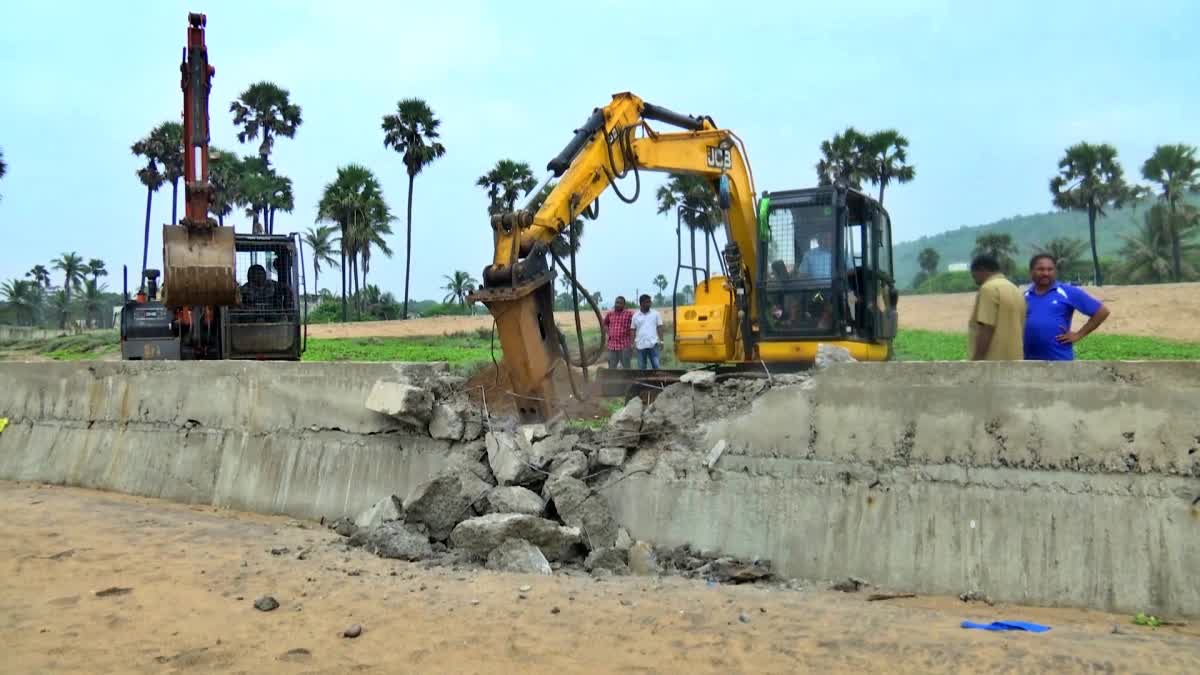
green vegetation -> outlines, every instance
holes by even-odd
[[[1076,358],[1080,360],[1193,360],[1200,359],[1200,343],[1181,342],[1148,337],[1096,333],[1076,345]],[[898,335],[894,344],[897,360],[908,361],[931,361],[964,360],[966,356],[966,335],[962,333],[953,333],[919,330],[902,330]]]
[[[309,339],[303,361],[381,361],[414,362],[445,361],[458,371],[469,374],[482,367],[491,363],[490,329],[485,336],[484,331],[439,337],[415,338]],[[496,359],[500,359],[500,349],[498,341],[496,347]]]
[[[58,337],[45,340],[13,341],[0,342],[0,360],[7,358],[18,359],[37,356],[63,361],[90,360],[97,359],[119,352],[119,334],[115,331],[106,330]]]

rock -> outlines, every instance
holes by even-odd
[[[964,602],[982,602],[989,605],[994,605],[994,601],[989,596],[982,592],[977,590],[960,594],[959,599]]]
[[[279,604],[276,599],[271,596],[263,596],[255,601],[254,606],[257,610],[265,612],[273,611],[279,607]]]
[[[861,579],[854,577],[848,577],[847,579],[837,582],[831,586],[831,590],[849,593],[857,592],[867,585],[867,582]]]
[[[634,542],[625,528],[621,527],[618,532],[614,546],[617,548],[624,550],[628,550],[633,546]]]
[[[490,514],[465,520],[453,529],[450,540],[455,547],[478,558],[484,558],[507,539],[522,539],[538,547],[549,561],[569,560],[577,557],[582,536],[579,528],[562,526],[555,522],[539,517],[521,514]]]
[[[707,389],[712,387],[716,382],[716,373],[708,370],[692,370],[681,376],[680,382],[690,385],[700,389]]]
[[[446,465],[440,473],[451,473],[461,470],[467,471],[475,475],[481,480],[490,484],[495,485],[495,479],[486,460],[486,448],[483,440],[472,440],[452,447],[447,457]]]
[[[427,384],[435,396],[440,399],[450,399],[463,390],[466,379],[460,376],[452,375],[440,375],[429,380]]]
[[[528,592],[532,590],[532,586],[527,584],[520,586],[518,590],[521,592]]]
[[[769,561],[756,561],[747,562],[727,557],[716,559],[700,568],[697,572],[705,578],[724,583],[749,583],[769,579],[772,575]]]
[[[843,363],[856,362],[856,359],[844,348],[822,343],[818,345],[817,352],[814,363],[814,370],[821,371],[837,363]]]
[[[527,541],[520,539],[506,539],[501,545],[491,551],[487,557],[486,567],[493,570],[517,573],[549,575],[553,573],[550,564],[540,549]]]
[[[457,409],[448,404],[439,402],[434,405],[428,428],[429,435],[436,439],[456,441],[463,438],[465,431],[465,421]]]
[[[596,569],[606,569],[619,576],[626,576],[630,574],[630,569],[627,564],[627,556],[626,551],[613,547],[611,548],[600,548],[592,551],[585,560],[585,569],[592,572]]]
[[[461,414],[464,424],[463,441],[472,441],[479,438],[482,434],[484,429],[483,422],[483,417],[481,411],[471,408]]]
[[[506,432],[491,432],[485,435],[488,463],[499,485],[507,485],[523,483],[531,481],[536,477],[536,473],[529,463],[529,452],[520,445],[516,436]]]
[[[637,446],[640,439],[644,410],[644,406],[640,398],[635,397],[629,400],[625,406],[611,416],[605,426],[606,432],[605,436],[609,444],[629,448],[633,448]]]
[[[528,446],[549,436],[549,432],[545,424],[529,424],[521,425],[518,430]]]
[[[486,513],[517,513],[537,516],[542,514],[545,505],[541,497],[532,491],[520,486],[500,486],[492,489],[487,496],[487,504]]]
[[[128,587],[116,587],[114,586],[95,592],[95,596],[103,598],[106,597],[111,597],[125,595],[131,593],[133,589]]]
[[[727,447],[727,441],[721,438],[714,446],[707,455],[706,462],[706,466],[709,470],[713,469]]]
[[[312,656],[311,651],[305,648],[293,648],[278,657],[279,660],[288,662],[301,663],[305,663],[311,660]]]
[[[569,450],[555,457],[550,466],[549,472],[551,480],[564,476],[579,479],[583,479],[587,474],[588,462],[587,456],[579,450]]]
[[[807,383],[810,379],[809,375],[801,373],[786,373],[772,376],[772,384],[775,386],[792,386]]]
[[[401,499],[393,494],[382,499],[358,516],[354,521],[354,525],[359,528],[369,528],[390,521],[403,519]]]
[[[441,474],[413,488],[403,502],[405,520],[410,523],[422,523],[428,528],[430,537],[436,540],[445,540],[458,523],[471,516],[471,507],[488,493],[492,486],[480,479],[475,474],[462,470]]]
[[[352,639],[360,636],[363,631],[362,627],[358,624],[354,624],[346,628],[343,632],[343,637]]]
[[[749,623],[751,619],[748,614],[744,612],[739,612],[739,621],[742,623]]]
[[[578,435],[569,434],[560,436],[552,436],[539,440],[529,447],[527,455],[527,462],[533,468],[543,471],[559,456],[574,449],[579,440]]]
[[[427,391],[413,385],[397,382],[377,381],[367,397],[366,406],[370,410],[390,416],[414,427],[426,428],[431,418],[433,410],[433,395]]]
[[[645,541],[639,541],[632,545],[628,552],[628,566],[633,574],[639,576],[654,576],[658,574],[658,563],[656,554],[653,547]]]
[[[623,447],[606,447],[599,450],[597,454],[597,464],[601,466],[618,467],[624,464],[627,450]]]
[[[411,525],[393,521],[384,523],[361,531],[365,533],[364,549],[381,557],[411,561],[423,560],[432,556],[433,552],[428,537]]]
[[[338,535],[345,537],[349,537],[355,533],[358,528],[351,519],[343,517],[335,520],[331,524],[330,528],[334,530]]]
[[[548,483],[548,489],[557,511],[563,522],[570,526],[580,528],[583,538],[589,549],[607,548],[615,545],[619,525],[613,517],[604,498],[600,495],[592,492],[581,480],[564,476],[554,479]]]

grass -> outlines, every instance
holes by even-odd
[[[119,334],[114,330],[107,330],[63,336],[44,340],[14,341],[0,343],[0,359],[7,357],[21,358],[34,355],[62,361],[93,360],[119,351]]]
[[[1200,343],[1181,342],[1148,337],[1095,333],[1076,345],[1076,358],[1081,360],[1200,360]],[[894,344],[897,359],[909,361],[943,361],[966,360],[966,334],[916,330],[904,330],[899,333]]]
[[[303,361],[382,361],[415,362],[446,361],[456,371],[469,374],[491,363],[490,329],[486,337],[475,333],[463,333],[439,337],[405,338],[309,339],[307,349],[302,358]],[[498,340],[496,346],[496,359],[500,359],[500,348]]]

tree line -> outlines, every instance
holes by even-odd
[[[108,275],[105,262],[95,258],[86,261],[75,252],[68,252],[51,261],[49,267],[38,263],[25,274],[26,278],[9,280],[0,285],[0,294],[17,325],[35,326],[46,325],[56,321],[60,329],[65,329],[73,316],[82,313],[84,325],[91,327],[107,327],[111,319],[104,310],[114,305],[118,296],[107,292],[107,285],[101,282],[100,278]],[[61,278],[61,284],[54,283]]]

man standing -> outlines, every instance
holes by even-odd
[[[650,367],[657,370],[660,366],[659,349],[662,345],[663,329],[663,322],[658,312],[651,309],[651,296],[644,294],[639,297],[639,307],[640,311],[633,314],[631,325],[635,332],[634,343],[638,351],[640,369],[646,369]]]
[[[1075,286],[1057,282],[1055,259],[1048,254],[1037,254],[1030,260],[1031,287],[1024,292],[1027,310],[1024,332],[1024,358],[1028,360],[1067,361],[1074,360],[1073,345],[1098,328],[1110,316],[1110,311],[1099,301]],[[1071,331],[1073,315],[1076,310],[1090,318],[1079,331]]]
[[[1025,300],[1020,290],[1001,273],[998,260],[990,254],[981,254],[972,261],[970,270],[975,283],[979,286],[968,327],[968,351],[970,360],[987,360],[991,361],[1022,360],[1024,352],[1022,343],[1026,313]]]
[[[609,368],[614,369],[620,367],[626,369],[631,368],[631,356],[632,348],[631,327],[633,312],[626,308],[625,297],[617,296],[612,309],[603,318],[603,326],[607,336],[608,362]]]

